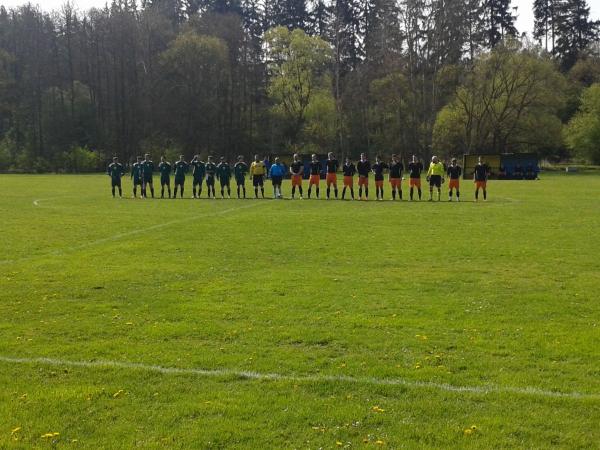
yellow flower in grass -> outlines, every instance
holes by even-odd
[[[11,435],[13,435],[17,433],[21,430],[21,427],[20,426],[15,428],[11,431]]]
[[[385,411],[385,410],[380,407],[377,405],[375,406],[373,406],[372,409],[373,412],[381,413]]]
[[[342,442],[338,441],[336,441],[336,446],[340,447],[344,444]]]
[[[50,433],[46,433],[42,435],[41,434],[41,438],[52,438],[57,437],[61,434],[58,432],[48,432]]]
[[[119,390],[113,394],[113,398],[117,398],[123,395],[124,392],[125,391],[121,389]]]
[[[374,444],[379,445],[384,445],[384,441],[382,440],[378,440],[374,442],[376,443]]]

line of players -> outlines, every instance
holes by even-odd
[[[277,157],[270,168],[256,155],[249,167],[241,155],[232,169],[223,156],[218,164],[209,156],[206,163],[200,160],[197,154],[189,164],[182,154],[179,160],[172,165],[162,156],[158,167],[161,185],[161,198],[164,198],[166,187],[168,198],[176,198],[178,193],[183,197],[186,175],[192,167],[192,198],[200,198],[205,181],[208,198],[216,198],[215,181],[219,181],[221,198],[231,197],[231,178],[236,180],[238,198],[246,198],[246,174],[250,175],[254,189],[255,198],[265,197],[264,190],[265,177],[269,176],[273,185],[274,198],[282,198],[281,186],[283,179],[289,172]],[[332,188],[336,200],[338,196],[337,171],[341,169],[343,173],[343,188],[340,199],[344,200],[347,190],[354,201],[354,176],[358,174],[358,198],[368,200],[369,192],[369,175],[374,174],[377,200],[384,200],[384,175],[387,170],[392,193],[392,200],[403,199],[402,185],[404,166],[397,156],[393,154],[390,164],[386,163],[377,155],[375,163],[371,164],[363,152],[356,165],[347,157],[341,168],[333,153],[329,153],[324,167],[313,153],[309,167],[309,175],[307,195],[310,199],[314,186],[316,198],[320,198],[320,187],[321,175],[324,169],[326,173],[326,197],[330,200]],[[437,189],[437,201],[441,200],[441,187],[445,180],[445,175],[449,177],[448,200],[452,201],[454,192],[460,202],[460,179],[462,175],[462,169],[457,163],[456,158],[452,158],[451,164],[447,167],[434,155],[425,176],[429,186],[429,201],[433,201],[433,191]],[[141,198],[147,198],[149,188],[150,194],[154,199],[153,176],[156,167],[147,153],[144,158],[138,157],[131,170],[131,178],[133,182],[133,198],[137,197],[137,189],[139,185]],[[421,177],[425,167],[414,155],[407,167],[409,178],[409,197],[412,202],[416,189],[419,201],[422,197]],[[289,169],[292,187],[291,197],[293,200],[298,190],[299,200],[303,198],[303,185],[304,163],[298,154],[294,154]],[[476,187],[475,200],[479,200],[479,190],[483,191],[483,199],[487,200],[487,182],[490,170],[480,157],[474,171],[473,178]],[[116,195],[115,189],[122,196],[121,178],[125,173],[124,167],[115,156],[112,163],[108,166],[107,174],[111,177],[112,195]],[[174,173],[174,192],[171,196],[171,173]]]

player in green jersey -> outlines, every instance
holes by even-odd
[[[115,156],[112,163],[108,166],[107,173],[111,178],[112,196],[115,197],[115,187],[118,187],[119,197],[122,197],[122,193],[121,178],[125,173],[123,165],[118,162],[118,158]]]
[[[215,188],[215,180],[217,171],[217,167],[213,160],[213,156],[208,156],[206,166],[205,165],[206,171],[206,181],[208,193],[207,194],[209,199],[212,193],[213,199],[216,199]]]
[[[231,198],[230,180],[231,176],[231,168],[229,164],[225,159],[225,157],[221,157],[220,162],[217,166],[217,176],[219,180],[221,189],[221,197],[224,198],[224,189],[227,188],[228,198]]]
[[[170,176],[172,168],[170,163],[165,160],[167,159],[163,156],[161,156],[161,161],[158,167],[161,177],[161,198],[164,198],[164,194],[165,186],[167,186],[168,192],[168,198],[171,198],[171,193]]]
[[[150,154],[146,153],[144,161],[141,162],[142,168],[142,194],[143,198],[147,198],[147,187],[149,184],[152,198],[154,198],[153,177],[153,173],[155,168],[153,162],[150,158]]]
[[[138,156],[136,162],[132,166],[131,174],[131,178],[133,182],[133,198],[137,198],[137,186],[140,186],[140,189],[142,189],[142,157]]]
[[[244,190],[243,191],[243,198],[246,199],[245,177],[249,170],[248,166],[244,161],[244,156],[240,155],[237,162],[234,167],[234,173],[236,181],[237,187],[237,195],[240,199],[240,189]]]
[[[174,172],[175,176],[174,181],[174,193],[173,198],[177,198],[177,192],[179,186],[180,188],[180,195],[183,199],[184,192],[185,174],[187,173],[189,165],[184,159],[184,155],[180,155],[180,159],[174,164]]]
[[[193,198],[200,198],[202,191],[202,185],[203,181],[206,171],[204,162],[200,161],[199,155],[195,155],[190,164],[192,166],[193,186]]]

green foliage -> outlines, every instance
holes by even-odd
[[[596,164],[600,164],[600,83],[595,83],[583,92],[579,111],[571,120],[565,130],[565,137],[568,147],[578,155],[585,158],[589,161]]]
[[[331,49],[325,41],[318,37],[308,36],[301,28],[290,31],[284,27],[277,27],[268,31],[265,36],[265,41],[267,46],[268,68],[271,76],[268,88],[268,93],[274,103],[273,111],[275,115],[281,118],[284,129],[283,137],[291,146],[302,140],[301,134],[307,124],[307,112],[310,108],[313,118],[317,110],[321,109],[332,101],[332,94],[328,85],[327,66],[331,59]],[[319,125],[313,123],[308,125],[308,135]],[[311,101],[315,101],[316,96],[318,104],[310,106]]]
[[[560,121],[556,118],[565,101],[563,94],[566,88],[566,81],[549,60],[529,50],[519,50],[512,43],[497,48],[492,52],[478,60],[471,73],[467,74],[465,82],[460,86],[453,101],[441,110],[438,116],[433,135],[434,151],[489,153],[535,151],[545,154],[550,154],[561,146],[560,135]]]
[[[62,153],[62,158],[57,163],[57,167],[62,167],[66,171],[72,173],[81,173],[98,171],[103,169],[104,157],[97,152],[88,149],[83,147],[74,147]]]

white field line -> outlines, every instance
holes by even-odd
[[[127,232],[119,233],[103,238],[78,245],[64,248],[46,253],[23,258],[0,260],[0,265],[8,264],[37,259],[52,256],[59,256],[63,254],[71,252],[112,241],[120,240],[120,239],[178,224],[200,219],[224,215],[239,210],[251,208],[263,203],[264,202],[257,202],[242,206],[206,214],[200,214],[185,218],[161,223],[148,227],[135,229]]]
[[[559,392],[530,387],[511,387],[495,385],[475,386],[459,386],[450,384],[427,381],[415,381],[397,378],[354,377],[350,376],[320,375],[290,375],[230,369],[209,369],[168,367],[156,365],[105,360],[85,361],[76,361],[42,357],[36,358],[18,358],[6,356],[0,356],[0,361],[9,364],[34,364],[50,366],[58,366],[142,371],[170,375],[190,375],[215,378],[230,377],[252,380],[267,381],[286,381],[298,383],[327,383],[325,382],[385,386],[402,386],[410,388],[417,388],[469,394],[506,393],[547,398],[557,398],[579,400],[600,400],[600,394],[573,392]]]

